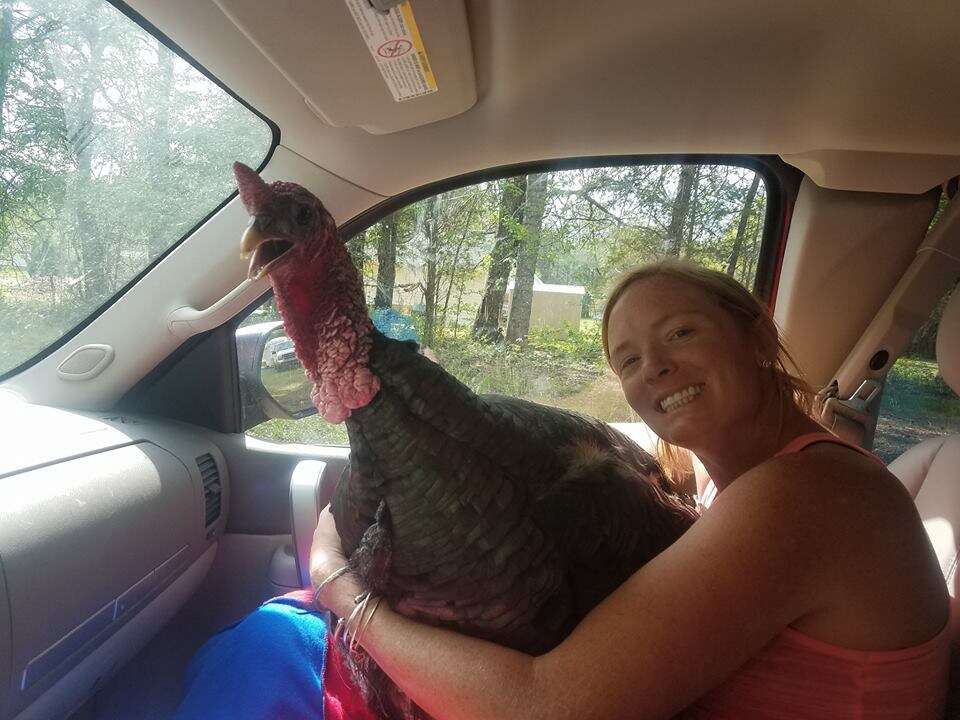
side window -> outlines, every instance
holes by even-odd
[[[377,326],[386,334],[426,345],[447,370],[477,392],[506,394],[582,412],[610,422],[635,423],[639,420],[622,398],[617,378],[606,366],[600,342],[600,324],[608,286],[619,273],[636,264],[668,256],[680,256],[726,272],[750,287],[754,285],[766,211],[767,188],[755,171],[732,166],[670,164],[560,171],[485,182],[432,196],[397,211],[347,242],[356,266],[362,270],[369,310]],[[295,369],[280,359],[284,338],[272,299],[247,316],[238,332],[256,325],[277,334],[267,339],[259,365],[263,383],[281,406],[291,398],[309,398],[309,384],[298,364]],[[347,444],[344,427],[325,424],[317,415],[279,420],[276,413],[247,432],[256,437],[275,441]]]
[[[104,0],[0,0],[0,377],[14,371],[88,319],[237,189],[230,168],[234,159],[258,167],[275,141],[269,124],[113,6]]]
[[[917,331],[904,353],[895,363],[887,376],[874,441],[874,452],[888,463],[912,446],[928,438],[960,432],[960,398],[939,376],[936,355],[936,334],[943,310],[952,292],[952,287],[940,300],[931,315]]]

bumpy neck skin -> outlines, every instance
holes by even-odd
[[[275,292],[276,303],[288,335],[294,343],[296,353],[314,386],[311,398],[324,420],[339,424],[351,415],[351,411],[366,406],[376,395],[380,387],[379,379],[371,373],[368,366],[373,326],[368,316],[360,278],[343,243],[333,240],[325,251],[318,252],[309,260],[293,257],[270,276]]]

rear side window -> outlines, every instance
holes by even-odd
[[[607,368],[601,347],[600,324],[608,287],[617,275],[634,264],[677,255],[725,272],[752,288],[756,277],[768,200],[764,180],[752,169],[723,165],[666,164],[554,171],[479,183],[429,197],[395,212],[347,242],[356,266],[362,269],[369,311],[379,329],[397,338],[415,340],[428,348],[448,371],[477,392],[505,394],[582,412],[609,422],[638,423],[639,419],[623,399],[617,377]],[[309,411],[309,391],[303,368],[275,350],[272,344],[260,362],[262,383],[281,407],[298,416]],[[345,427],[330,425],[315,415],[294,420],[273,418],[248,431],[268,440],[347,444]],[[272,298],[247,317],[243,326],[258,324],[279,337],[283,333]]]
[[[0,3],[0,327],[0,376],[63,337],[132,280],[235,190],[230,164],[237,158],[256,168],[272,147],[273,131],[261,118],[108,3],[97,0],[20,0]]]
[[[903,354],[890,369],[886,381],[872,450],[888,464],[912,446],[926,439],[960,432],[960,398],[943,380],[939,373],[936,357],[936,335],[942,313],[954,289],[950,288],[939,301],[931,315],[917,331]]]

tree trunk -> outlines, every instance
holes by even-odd
[[[427,278],[426,276],[423,344],[429,346],[434,343],[435,337],[436,304],[437,294],[437,265],[439,250],[439,235],[436,214],[437,196],[432,196],[425,201],[423,222],[427,239],[426,262]]]
[[[458,294],[455,314],[454,323],[453,340],[457,339],[459,327],[459,321],[465,285],[463,278],[461,278],[458,284]]]
[[[346,244],[351,261],[359,274],[363,275],[365,259],[365,248],[367,235],[370,231],[369,228],[366,232],[359,233],[349,240]]]
[[[18,50],[13,37],[13,10],[8,0],[0,0],[0,144],[4,138],[4,115],[6,106],[7,88],[12,68],[15,62]],[[7,225],[7,208],[13,194],[12,186],[0,192],[0,252],[4,249],[7,241],[5,229]],[[8,159],[5,152],[0,154],[0,165],[7,165]]]
[[[108,239],[99,229],[91,198],[94,193],[94,179],[92,173],[92,145],[95,135],[94,98],[99,81],[101,60],[104,47],[102,30],[98,23],[98,15],[94,10],[94,3],[90,3],[80,30],[81,37],[86,42],[90,60],[84,72],[76,112],[76,124],[68,129],[68,136],[73,148],[75,163],[73,197],[74,237],[78,251],[81,293],[88,303],[96,303],[113,293],[107,281],[106,264]]]
[[[671,213],[671,220],[665,238],[665,248],[668,255],[679,256],[681,252],[685,225],[689,209],[695,166],[691,165],[681,165],[680,175]]]
[[[740,281],[749,289],[753,286],[752,280],[754,273],[758,254],[757,250],[760,231],[760,223],[755,223],[751,235],[750,248],[748,252],[747,263],[745,263],[745,271]]]
[[[733,249],[728,260],[726,274],[733,276],[738,262],[747,225],[753,211],[754,200],[758,189],[760,177],[759,173],[755,173],[752,183],[748,191],[743,208],[741,212]]]
[[[533,297],[534,278],[539,252],[540,237],[548,190],[548,174],[534,174],[527,177],[526,200],[524,210],[523,232],[518,251],[514,290],[506,336],[507,343],[524,339],[529,332]]]
[[[443,308],[441,314],[441,327],[445,329],[446,327],[449,305],[453,286],[458,274],[457,269],[464,243],[465,243],[467,231],[465,230],[462,234],[455,250],[449,270],[449,281],[447,286]]]
[[[173,55],[165,46],[156,41],[157,63],[157,74],[159,89],[159,96],[157,100],[154,132],[150,140],[152,147],[150,162],[152,166],[148,171],[154,183],[166,188],[170,181],[169,169],[172,161],[170,129],[170,104],[174,88]],[[155,218],[150,228],[148,240],[150,259],[155,258],[169,247],[171,238],[164,234],[169,222],[160,208],[154,208]]]
[[[692,196],[687,227],[686,237],[682,251],[682,257],[689,257],[693,249],[694,236],[698,210],[699,210],[699,183],[701,172],[701,166],[696,165],[694,175],[692,179]]]
[[[0,139],[4,138],[4,111],[6,103],[7,89],[11,69],[15,61],[17,50],[13,35],[13,10],[9,0],[0,0]]]
[[[492,340],[498,336],[505,292],[517,250],[518,228],[522,221],[523,204],[525,191],[522,179],[507,179],[502,182],[498,213],[498,222],[496,240],[490,255],[490,264],[484,292],[473,328],[474,336],[480,339]]]
[[[396,271],[397,235],[397,224],[395,215],[391,214],[382,221],[380,234],[377,247],[378,270],[376,284],[376,293],[374,303],[374,308],[392,308]]]

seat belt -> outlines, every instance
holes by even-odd
[[[923,240],[913,260],[853,349],[841,365],[832,381],[817,394],[820,407],[820,421],[823,426],[841,438],[862,447],[872,442],[876,424],[872,405],[877,401],[893,360],[897,358],[909,342],[917,327],[929,316],[939,299],[960,274],[960,202],[956,198],[957,186],[954,178],[946,186],[946,192],[951,201],[939,221]]]
[[[840,399],[838,384],[835,380],[817,394],[821,406],[820,422],[823,426],[842,439],[861,447],[871,439],[875,430],[875,421],[870,405],[879,395],[882,384],[876,380],[868,378],[863,381],[851,397],[846,399]]]

